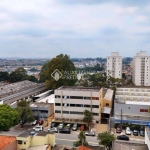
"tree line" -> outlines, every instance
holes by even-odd
[[[0,83],[2,81],[6,81],[12,83],[21,81],[26,80],[33,81],[34,82],[38,82],[38,80],[32,75],[28,75],[26,70],[23,68],[21,67],[17,69],[9,74],[8,72],[0,72]]]

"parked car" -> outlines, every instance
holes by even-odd
[[[71,125],[72,124],[67,124],[66,128],[69,129],[70,129]]]
[[[52,122],[51,124],[51,128],[56,127],[56,123]]]
[[[141,129],[139,132],[140,136],[143,136],[144,138],[145,134],[145,131]]]
[[[74,131],[76,131],[78,128],[78,124],[76,123],[74,123],[72,129]]]
[[[134,136],[138,136],[138,130],[133,130],[133,134]]]
[[[91,131],[88,131],[84,133],[86,134],[84,135],[89,136],[95,136],[95,132]]]
[[[68,128],[60,130],[59,129],[59,133],[71,134],[69,133],[71,133],[70,129],[66,129]]]
[[[33,130],[38,131],[43,131],[43,126],[37,126],[33,128]]]
[[[30,124],[32,125],[36,125],[38,122],[39,121],[35,120]]]
[[[48,129],[48,132],[53,132],[57,133],[58,131],[59,130],[55,127]]]
[[[59,123],[58,129],[61,130],[62,130],[64,126],[65,125],[61,123],[60,125]]]
[[[83,124],[80,128],[80,130],[84,131],[85,129],[84,125]]]
[[[119,125],[116,129],[116,133],[121,133],[122,131],[120,126]]]
[[[39,120],[38,123],[40,125],[44,124],[43,123],[43,120]]]
[[[125,135],[121,135],[117,136],[118,141],[119,140],[122,140],[129,141],[129,137]]]
[[[127,135],[131,135],[131,131],[129,127],[126,127],[125,132]]]

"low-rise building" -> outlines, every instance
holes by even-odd
[[[122,119],[122,122],[127,122],[137,124],[148,124],[150,121],[150,90],[149,88],[135,87],[129,88],[126,87],[122,88],[117,88],[115,97],[114,106],[114,110],[115,122],[121,122]]]
[[[54,93],[55,93],[55,118],[66,119],[75,119],[82,120],[84,116],[83,114],[84,110],[88,110],[92,112],[93,114],[93,119],[97,122],[102,122],[103,120],[107,120],[110,116],[111,112],[113,97],[113,90],[109,89],[100,88],[96,88],[76,87],[61,87],[57,89],[56,89]]]
[[[149,126],[145,128],[145,145],[146,143],[149,150],[150,150],[150,123]]]
[[[53,133],[42,131],[41,133],[41,131],[34,133],[36,132],[29,131],[25,131],[25,132],[16,137],[17,141],[17,146],[18,150],[28,149],[28,148],[36,146],[48,145],[55,146],[55,134]]]

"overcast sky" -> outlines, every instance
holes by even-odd
[[[73,57],[107,57],[111,52],[115,51],[119,52],[121,56],[132,57],[141,50],[147,51],[150,56],[150,0],[1,0],[0,5],[0,57],[21,57],[30,58],[34,57],[47,58],[51,58],[61,53],[67,54]]]

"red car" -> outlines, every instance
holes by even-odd
[[[80,130],[84,131],[85,129],[83,124],[80,128]]]
[[[43,123],[43,120],[39,120],[38,123],[40,125],[44,124]]]
[[[120,126],[119,125],[116,129],[116,133],[121,133],[122,131]]]

